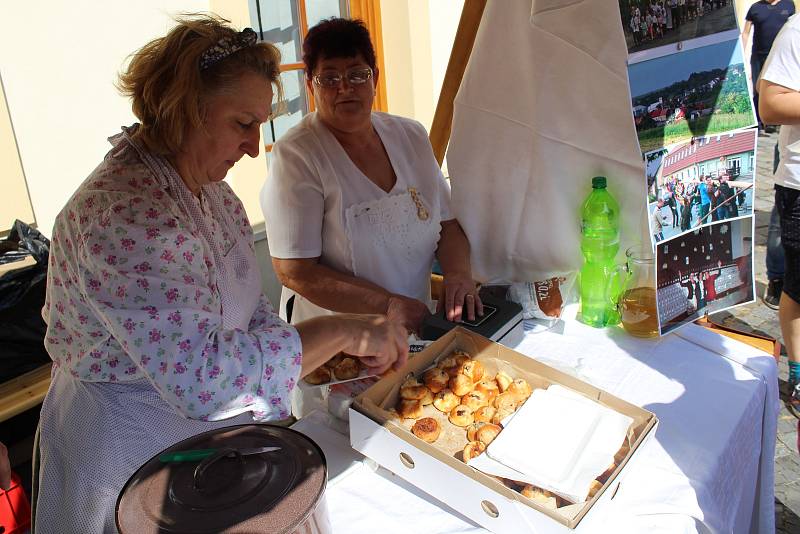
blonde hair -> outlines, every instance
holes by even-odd
[[[130,63],[119,76],[117,87],[123,95],[131,98],[133,112],[142,124],[132,136],[156,154],[173,154],[179,151],[188,128],[203,128],[206,101],[210,95],[229,88],[247,71],[262,75],[275,87],[279,103],[284,99],[279,70],[280,52],[272,44],[260,42],[237,51],[201,70],[200,59],[203,54],[222,39],[231,39],[239,33],[229,25],[230,21],[213,14],[185,14],[175,20],[178,24],[164,36],[153,40],[131,55]]]

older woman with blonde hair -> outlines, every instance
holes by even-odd
[[[59,213],[53,233],[44,317],[47,323],[46,347],[54,362],[52,383],[41,412],[39,488],[35,527],[41,532],[115,532],[114,509],[118,493],[135,470],[156,453],[180,440],[220,426],[285,418],[290,414],[288,399],[298,379],[341,350],[357,356],[378,373],[404,361],[407,355],[404,329],[381,315],[341,315],[317,318],[292,326],[277,317],[262,292],[251,229],[241,202],[222,179],[241,157],[259,155],[260,125],[269,119],[274,89],[280,94],[278,50],[258,40],[253,30],[236,31],[212,15],[182,18],[166,36],[154,40],[134,54],[118,85],[131,99],[139,123],[110,138],[112,149]]]

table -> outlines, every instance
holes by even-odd
[[[612,502],[602,510],[590,512],[579,525],[577,532],[664,532],[675,533],[736,532],[774,532],[774,449],[779,406],[776,362],[770,354],[692,324],[654,341],[632,338],[618,328],[598,330],[570,320],[563,332],[528,333],[515,350],[576,376],[623,399],[656,413],[660,421],[658,430],[632,465]],[[329,461],[330,479],[327,497],[335,532],[373,533],[380,524],[380,532],[464,533],[485,531],[398,477],[364,459],[349,447],[349,439],[332,428],[337,424],[325,424],[321,413],[299,421],[295,427],[319,442]]]

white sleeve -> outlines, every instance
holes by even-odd
[[[284,143],[278,142],[273,148],[268,177],[262,189],[260,199],[264,217],[271,257],[285,259],[320,257],[322,250],[322,222],[324,214],[324,197],[320,178],[315,168],[308,163],[309,154],[303,154],[304,150],[295,142]]]
[[[778,35],[774,43],[761,75],[761,79],[783,86],[795,91],[800,91],[800,30],[788,23]]]

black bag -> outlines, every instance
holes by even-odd
[[[11,271],[0,277],[0,383],[34,369],[50,361],[43,344],[47,326],[40,315],[44,303],[49,252],[49,241],[39,231],[16,219],[8,237],[0,243],[0,264],[10,263],[31,255],[36,263],[31,266]]]

